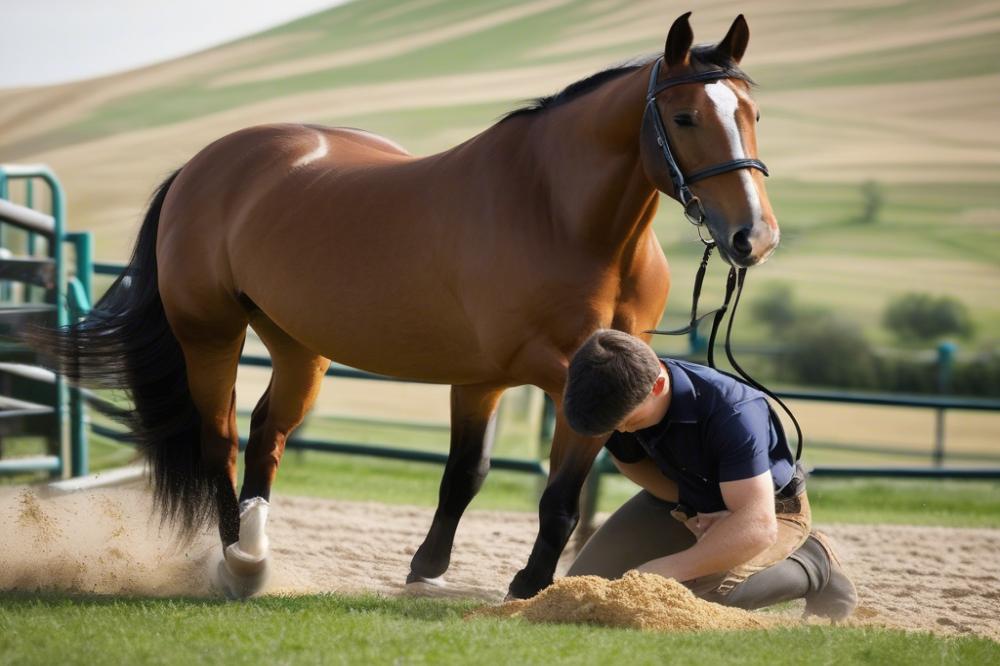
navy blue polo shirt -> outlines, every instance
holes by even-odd
[[[672,395],[668,411],[658,424],[630,433],[615,432],[605,445],[622,462],[638,462],[644,456],[650,457],[663,474],[678,484],[680,502],[699,512],[706,513],[725,509],[719,483],[754,477],[770,469],[776,492],[789,483],[794,473],[794,460],[782,430],[763,393],[722,373],[702,365],[671,359],[661,359],[670,376]]]

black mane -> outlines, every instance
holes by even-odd
[[[654,55],[632,60],[625,64],[612,67],[575,82],[554,94],[533,99],[523,106],[508,112],[499,118],[501,122],[516,116],[541,113],[551,108],[558,107],[590,92],[609,81],[636,70],[653,61],[658,56]],[[691,55],[694,62],[724,70],[728,77],[744,81],[755,86],[754,81],[730,59],[719,57],[712,44],[695,46],[691,50]]]

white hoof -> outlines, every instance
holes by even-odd
[[[226,547],[223,560],[218,567],[218,581],[226,596],[232,599],[240,599],[248,597],[260,591],[266,583],[269,575],[269,543],[265,531],[269,505],[267,501],[258,497],[243,502],[240,506],[240,524],[239,541]]]
[[[227,565],[227,559],[219,562],[217,573],[217,582],[227,598],[233,600],[239,600],[248,598],[261,591],[265,586],[270,574],[270,568],[265,560],[262,567],[256,573],[248,575],[239,575],[232,572]]]
[[[240,525],[238,546],[246,558],[266,558],[269,550],[269,541],[265,532],[267,519],[269,512],[269,503],[262,498],[257,497],[241,502],[240,507]]]

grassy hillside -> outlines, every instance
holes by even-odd
[[[768,185],[783,231],[783,245],[772,261],[751,276],[750,299],[768,281],[793,282],[801,300],[836,309],[861,323],[875,340],[887,340],[877,318],[889,297],[910,290],[952,294],[975,309],[976,347],[1000,340],[1000,200],[1000,109],[994,100],[1000,87],[1000,6],[985,0],[942,4],[923,0],[865,3],[825,1],[793,4],[771,0],[740,4],[728,0],[697,9],[692,20],[698,41],[717,40],[738,12],[747,14],[753,37],[744,65],[759,83],[761,154],[773,171]],[[95,230],[101,259],[125,258],[141,207],[159,178],[217,136],[255,122],[298,120],[363,127],[390,136],[417,153],[437,152],[483,129],[524,98],[550,93],[613,62],[660,49],[671,20],[685,8],[656,1],[562,0],[366,0],[354,2],[203,53],[125,74],[46,88],[0,91],[0,161],[47,161],[68,186],[72,228]],[[655,224],[676,274],[670,321],[682,318],[699,250],[692,231],[672,204],[663,205]],[[863,203],[861,183],[878,181],[886,202],[876,225],[857,223]]]

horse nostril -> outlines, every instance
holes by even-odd
[[[750,255],[753,249],[750,240],[751,227],[745,227],[734,233],[731,244],[734,251],[741,257],[746,257]]]

